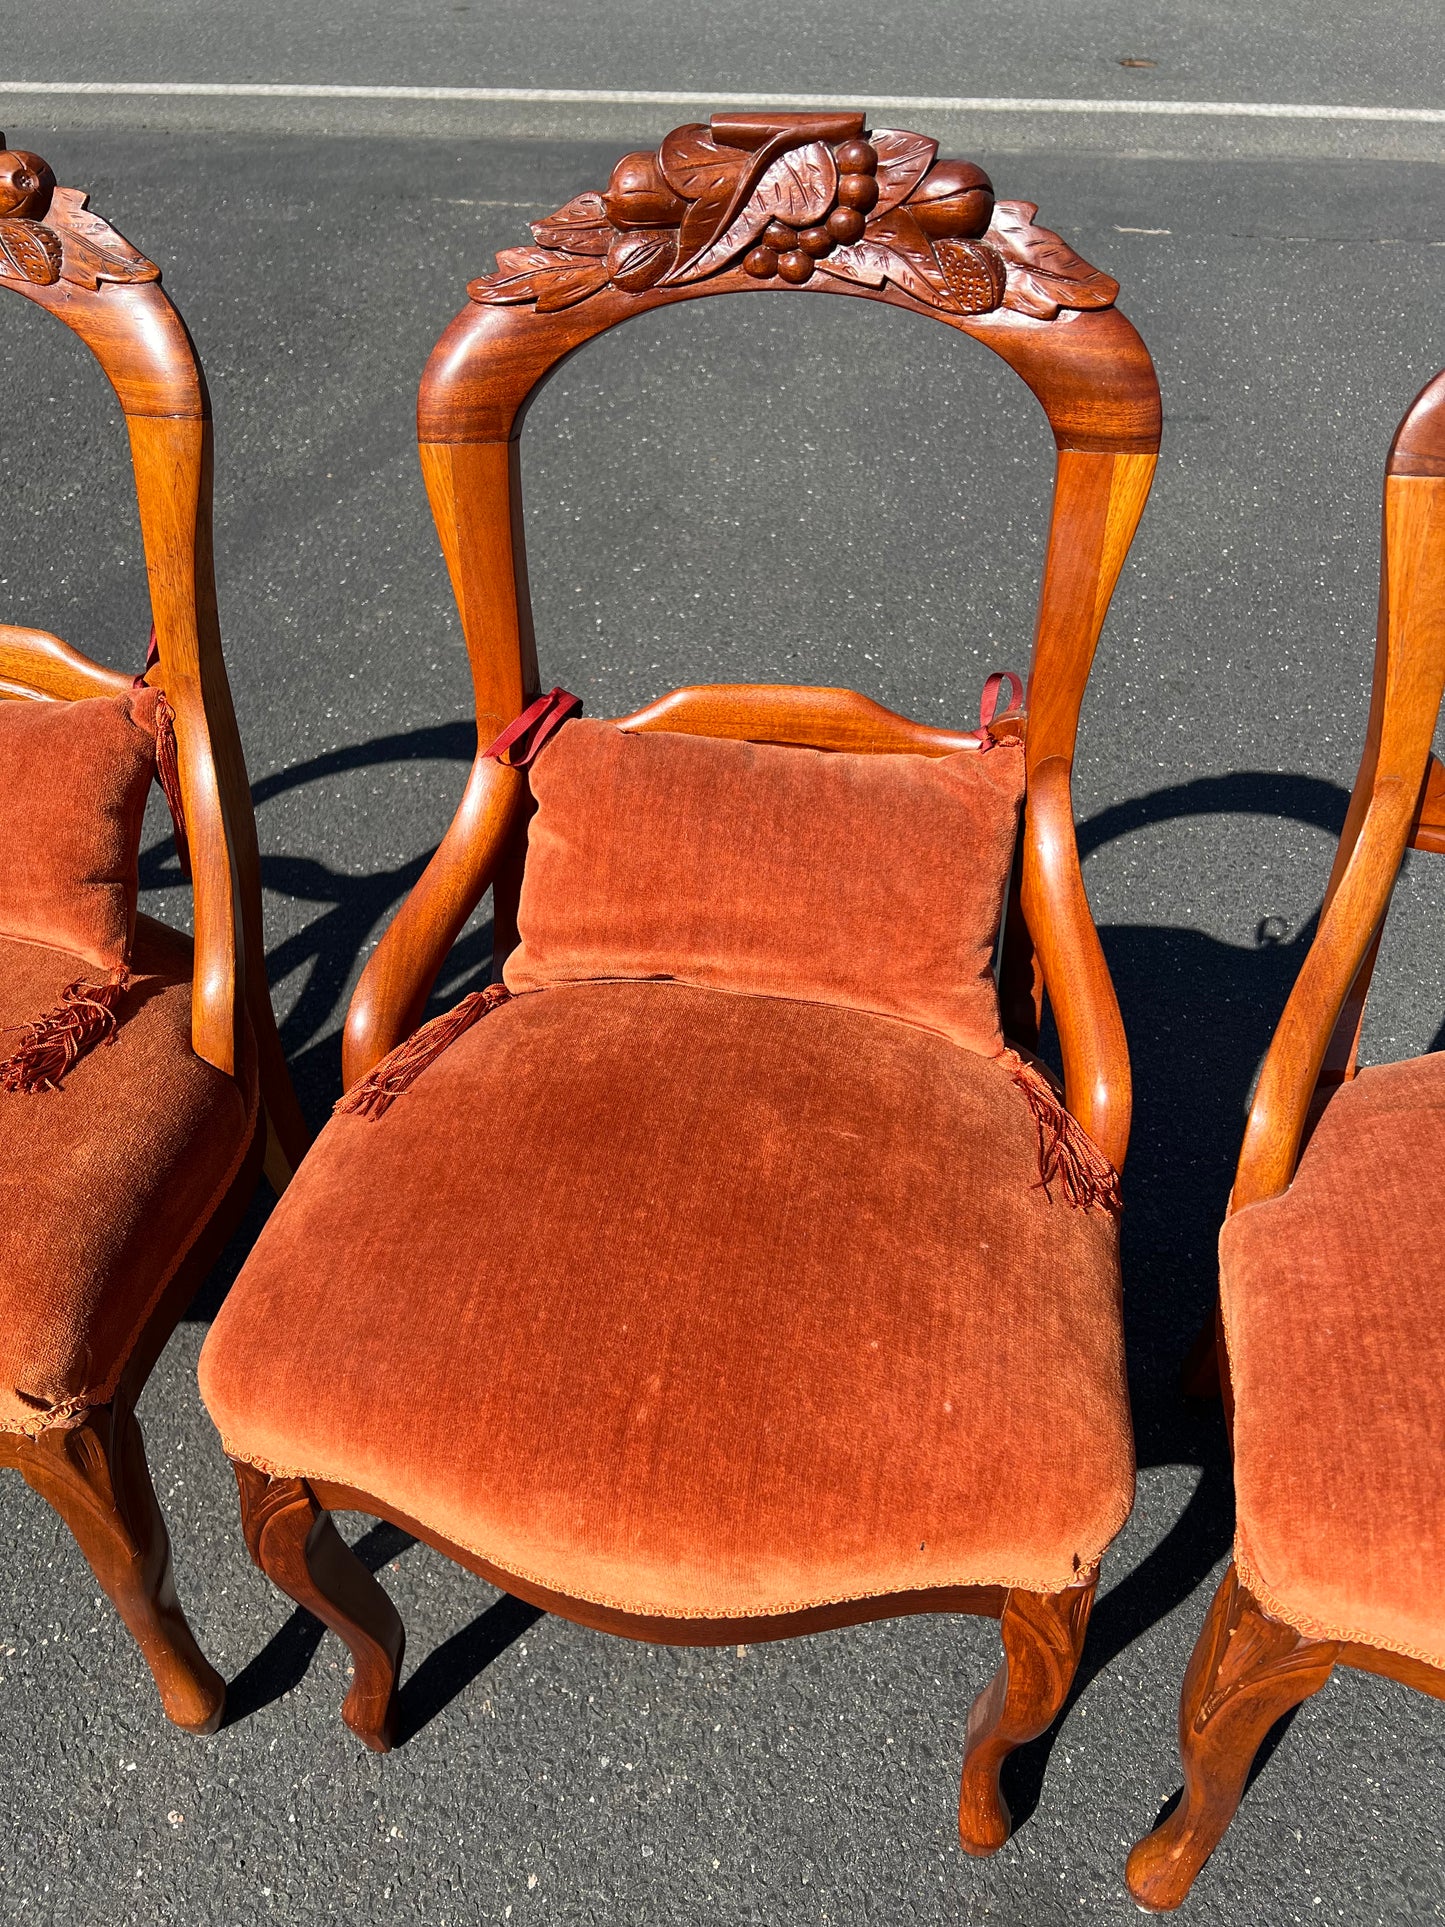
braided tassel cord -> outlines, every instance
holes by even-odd
[[[0,1090],[25,1093],[59,1090],[61,1080],[79,1058],[101,1042],[112,1037],[118,1025],[116,1007],[130,982],[128,969],[121,964],[102,983],[74,982],[65,988],[56,1006],[28,1024],[15,1027],[22,1034],[19,1045],[0,1063]]]
[[[1060,1185],[1069,1204],[1082,1210],[1095,1206],[1118,1214],[1122,1207],[1118,1173],[1087,1132],[1067,1110],[1045,1074],[1007,1047],[999,1059],[1029,1103],[1038,1133],[1039,1183],[1051,1199],[1053,1183]]]
[[[394,1101],[407,1092],[418,1076],[485,1015],[512,997],[504,985],[496,984],[470,994],[449,1011],[426,1023],[389,1053],[333,1106],[335,1115],[362,1115],[374,1121],[384,1115]]]

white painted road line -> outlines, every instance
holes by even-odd
[[[861,90],[849,95],[744,93],[722,88],[709,91],[391,86],[308,83],[245,83],[12,80],[0,78],[0,94],[56,96],[351,100],[605,106],[693,106],[830,110],[862,107],[907,113],[1071,114],[1445,124],[1445,109],[1272,102],[1233,102],[1010,97],[884,96]]]

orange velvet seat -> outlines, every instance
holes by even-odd
[[[256,1100],[254,1071],[246,1079],[249,1093],[196,1056],[192,1046],[191,954],[187,940],[146,919],[139,919],[132,957],[132,982],[119,1006],[115,1037],[79,1059],[55,1092],[0,1092],[0,1430],[33,1432],[109,1400],[148,1314],[238,1172],[253,1138]],[[0,1030],[24,1024],[55,1002],[66,984],[95,972],[82,958],[48,946],[0,937]]]
[[[1222,1296],[1236,1411],[1234,1442],[1238,1514],[1236,1561],[1242,1581],[1269,1611],[1316,1638],[1361,1641],[1445,1666],[1445,1356],[1439,1274],[1445,1235],[1445,1053],[1366,1070],[1332,1097],[1285,1193],[1235,1212],[1220,1236]]]
[[[564,986],[515,997],[454,1043],[380,1121],[336,1116],[296,1175],[219,1314],[201,1357],[201,1387],[230,1454],[274,1473],[350,1484],[518,1577],[624,1611],[678,1617],[781,1613],[819,1603],[957,1583],[1063,1590],[1094,1564],[1131,1509],[1134,1463],[1122,1357],[1115,1217],[1048,1198],[1037,1183],[1037,1130],[1027,1102],[1003,1066],[921,1027],[844,1008],[651,981]]]

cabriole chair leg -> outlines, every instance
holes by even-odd
[[[1274,1723],[1328,1682],[1339,1649],[1335,1642],[1314,1641],[1266,1613],[1242,1585],[1232,1562],[1212,1605],[1186,1672],[1178,1720],[1185,1790],[1176,1809],[1133,1849],[1127,1864],[1127,1886],[1138,1905],[1152,1912],[1178,1907],[1239,1806],[1253,1759]]]
[[[241,1498],[243,1532],[253,1561],[278,1588],[312,1614],[347,1644],[354,1660],[354,1678],[343,1707],[343,1718],[356,1736],[375,1752],[389,1752],[395,1740],[398,1681],[404,1647],[404,1626],[387,1594],[343,1540],[304,1479],[271,1477],[244,1461],[232,1460]]]
[[[1085,1583],[1053,1595],[1011,1590],[999,1625],[1004,1655],[994,1677],[970,1708],[960,1791],[959,1828],[961,1843],[968,1853],[982,1857],[996,1851],[1008,1840],[1012,1822],[998,1783],[1003,1762],[1012,1751],[1045,1731],[1059,1713],[1069,1692],[1082,1650],[1097,1583],[1096,1573]]]
[[[186,1731],[207,1735],[218,1728],[224,1707],[225,1685],[198,1647],[180,1607],[174,1585],[169,1540],[148,1471],[140,1428],[128,1405],[119,1398],[108,1405],[91,1408],[79,1425],[51,1428],[26,1441],[14,1460],[29,1485],[52,1506],[69,1528],[99,1582],[133,1636],[155,1679],[167,1718]]]

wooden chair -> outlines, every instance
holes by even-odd
[[[435,348],[420,389],[421,464],[464,626],[474,682],[479,751],[452,827],[368,964],[347,1018],[344,1072],[349,1092],[415,1032],[444,958],[485,889],[493,887],[498,967],[514,947],[529,814],[527,774],[484,750],[535,699],[539,684],[521,536],[518,437],[527,403],[554,367],[611,326],[669,304],[715,293],[847,293],[941,322],[999,353],[1044,405],[1058,444],[1057,480],[1027,701],[994,728],[1026,736],[1027,807],[1004,946],[1002,1000],[1009,1037],[1033,1047],[1047,995],[1061,1042],[1068,1109],[1116,1166],[1124,1159],[1131,1107],[1122,1020],[1084,895],[1069,786],[1080,703],[1107,605],[1150,487],[1161,427],[1156,376],[1142,341],[1113,303],[1116,286],[1034,222],[1030,203],[998,203],[979,169],[936,159],[931,139],[880,130],[865,140],[862,115],[722,114],[618,162],[606,194],[585,193],[533,229],[537,244],[505,252]],[[517,1467],[528,1445],[476,1433],[474,1415],[438,1416],[440,1394],[400,1364],[403,1333],[438,1315],[431,1291],[400,1275],[286,1287],[264,1239],[233,1292],[202,1358],[202,1390],[237,1468],[246,1540],[260,1568],[348,1642],[357,1668],[344,1717],[373,1749],[391,1745],[403,1631],[389,1600],[332,1529],[329,1509],[356,1509],[395,1521],[506,1591],[587,1625],[636,1638],[697,1645],[774,1638],[901,1614],[944,1610],[999,1618],[1005,1659],[971,1714],[959,1827],[970,1852],[993,1852],[1009,1833],[997,1779],[1003,1757],[1057,1717],[1074,1674],[1095,1589],[1095,1566],[1078,1562],[1046,1587],[941,1578],[921,1544],[918,1581],[709,1612],[586,1588],[564,1558],[543,1572],[490,1554],[480,1522],[446,1531],[385,1460],[383,1402],[402,1400],[414,1460]],[[622,722],[622,729],[935,758],[980,742],[978,736],[923,727],[849,691],[748,685],[680,688]],[[289,1195],[277,1235],[331,1269],[369,1264],[313,1214],[391,1183],[365,1165],[397,1113],[376,1127],[334,1119]],[[359,1450],[331,1450],[316,1440],[304,1324],[323,1338]],[[517,1258],[500,1227],[501,1200],[474,1166],[476,1241],[498,1265],[531,1264],[517,1286],[520,1331],[543,1257]],[[506,1380],[505,1333],[476,1343],[435,1331],[474,1385]],[[697,1459],[721,1463],[744,1421],[725,1407],[707,1412]],[[278,1370],[264,1389],[254,1381],[256,1319],[267,1317]],[[1117,1244],[1111,1245],[1107,1340],[1118,1362]],[[388,1225],[427,1218],[426,1197],[390,1197]],[[500,1113],[485,1134],[509,1156],[525,1156]],[[1133,1464],[1123,1408],[1108,1448]],[[578,1193],[555,1199],[563,1244]],[[717,1291],[725,1290],[729,1251],[711,1257]],[[458,1116],[485,1114],[493,1099],[472,1094]],[[679,1466],[656,1465],[649,1477],[657,1494]],[[694,1357],[705,1343],[696,1327],[678,1343]],[[519,999],[485,1028],[498,1037]],[[437,1067],[404,1101],[418,1107]]]
[[[1237,1511],[1235,1553],[1188,1665],[1179,1717],[1185,1784],[1181,1803],[1130,1855],[1127,1883],[1139,1904],[1159,1912],[1179,1905],[1236,1811],[1256,1752],[1275,1722],[1325,1685],[1338,1664],[1378,1673],[1445,1699],[1445,1613],[1437,1577],[1445,1554],[1445,1462],[1440,1403],[1445,1370],[1438,1282],[1445,1190],[1445,1052],[1358,1072],[1357,1057],[1366,999],[1395,883],[1408,848],[1445,852],[1445,769],[1430,750],[1445,686],[1445,373],[1420,394],[1398,428],[1386,467],[1378,640],[1366,742],[1315,937],[1264,1062],[1248,1121],[1221,1246],[1217,1360],[1234,1449]]]
[[[84,194],[61,187],[36,155],[0,152],[0,284],[57,316],[91,349],[117,393],[129,432],[154,624],[154,645],[145,680],[169,701],[194,892],[194,943],[148,918],[138,918],[133,982],[119,1002],[113,1042],[84,1058],[59,1090],[0,1091],[0,1179],[7,1235],[44,1210],[92,1212],[95,1222],[133,1227],[123,1268],[81,1280],[62,1267],[6,1280],[23,1329],[7,1333],[7,1353],[23,1352],[30,1320],[73,1323],[76,1381],[71,1398],[44,1399],[0,1386],[0,1465],[14,1467],[63,1517],[151,1666],[168,1717],[190,1731],[211,1732],[221,1719],[225,1688],[198,1649],[175,1597],[167,1534],[152,1488],[133,1406],[159,1353],[246,1206],[262,1166],[279,1191],[309,1142],[278,1041],[266,985],[255,822],[220,646],[211,553],[212,426],[203,376],[183,322],[161,289],[158,269],[87,209]],[[247,1118],[240,1144],[214,1148],[208,1166],[228,1170],[223,1188],[187,1199],[186,1169],[174,1171],[165,1200],[145,1191],[145,1143],[160,1128],[177,1052],[214,1067],[208,1115]],[[63,705],[94,697],[129,697],[136,678],[93,662],[50,633],[0,625],[0,698]],[[0,938],[0,1006],[23,964],[44,951]],[[245,1110],[211,1101],[229,1086],[240,1091]],[[60,955],[57,981],[83,974]]]

